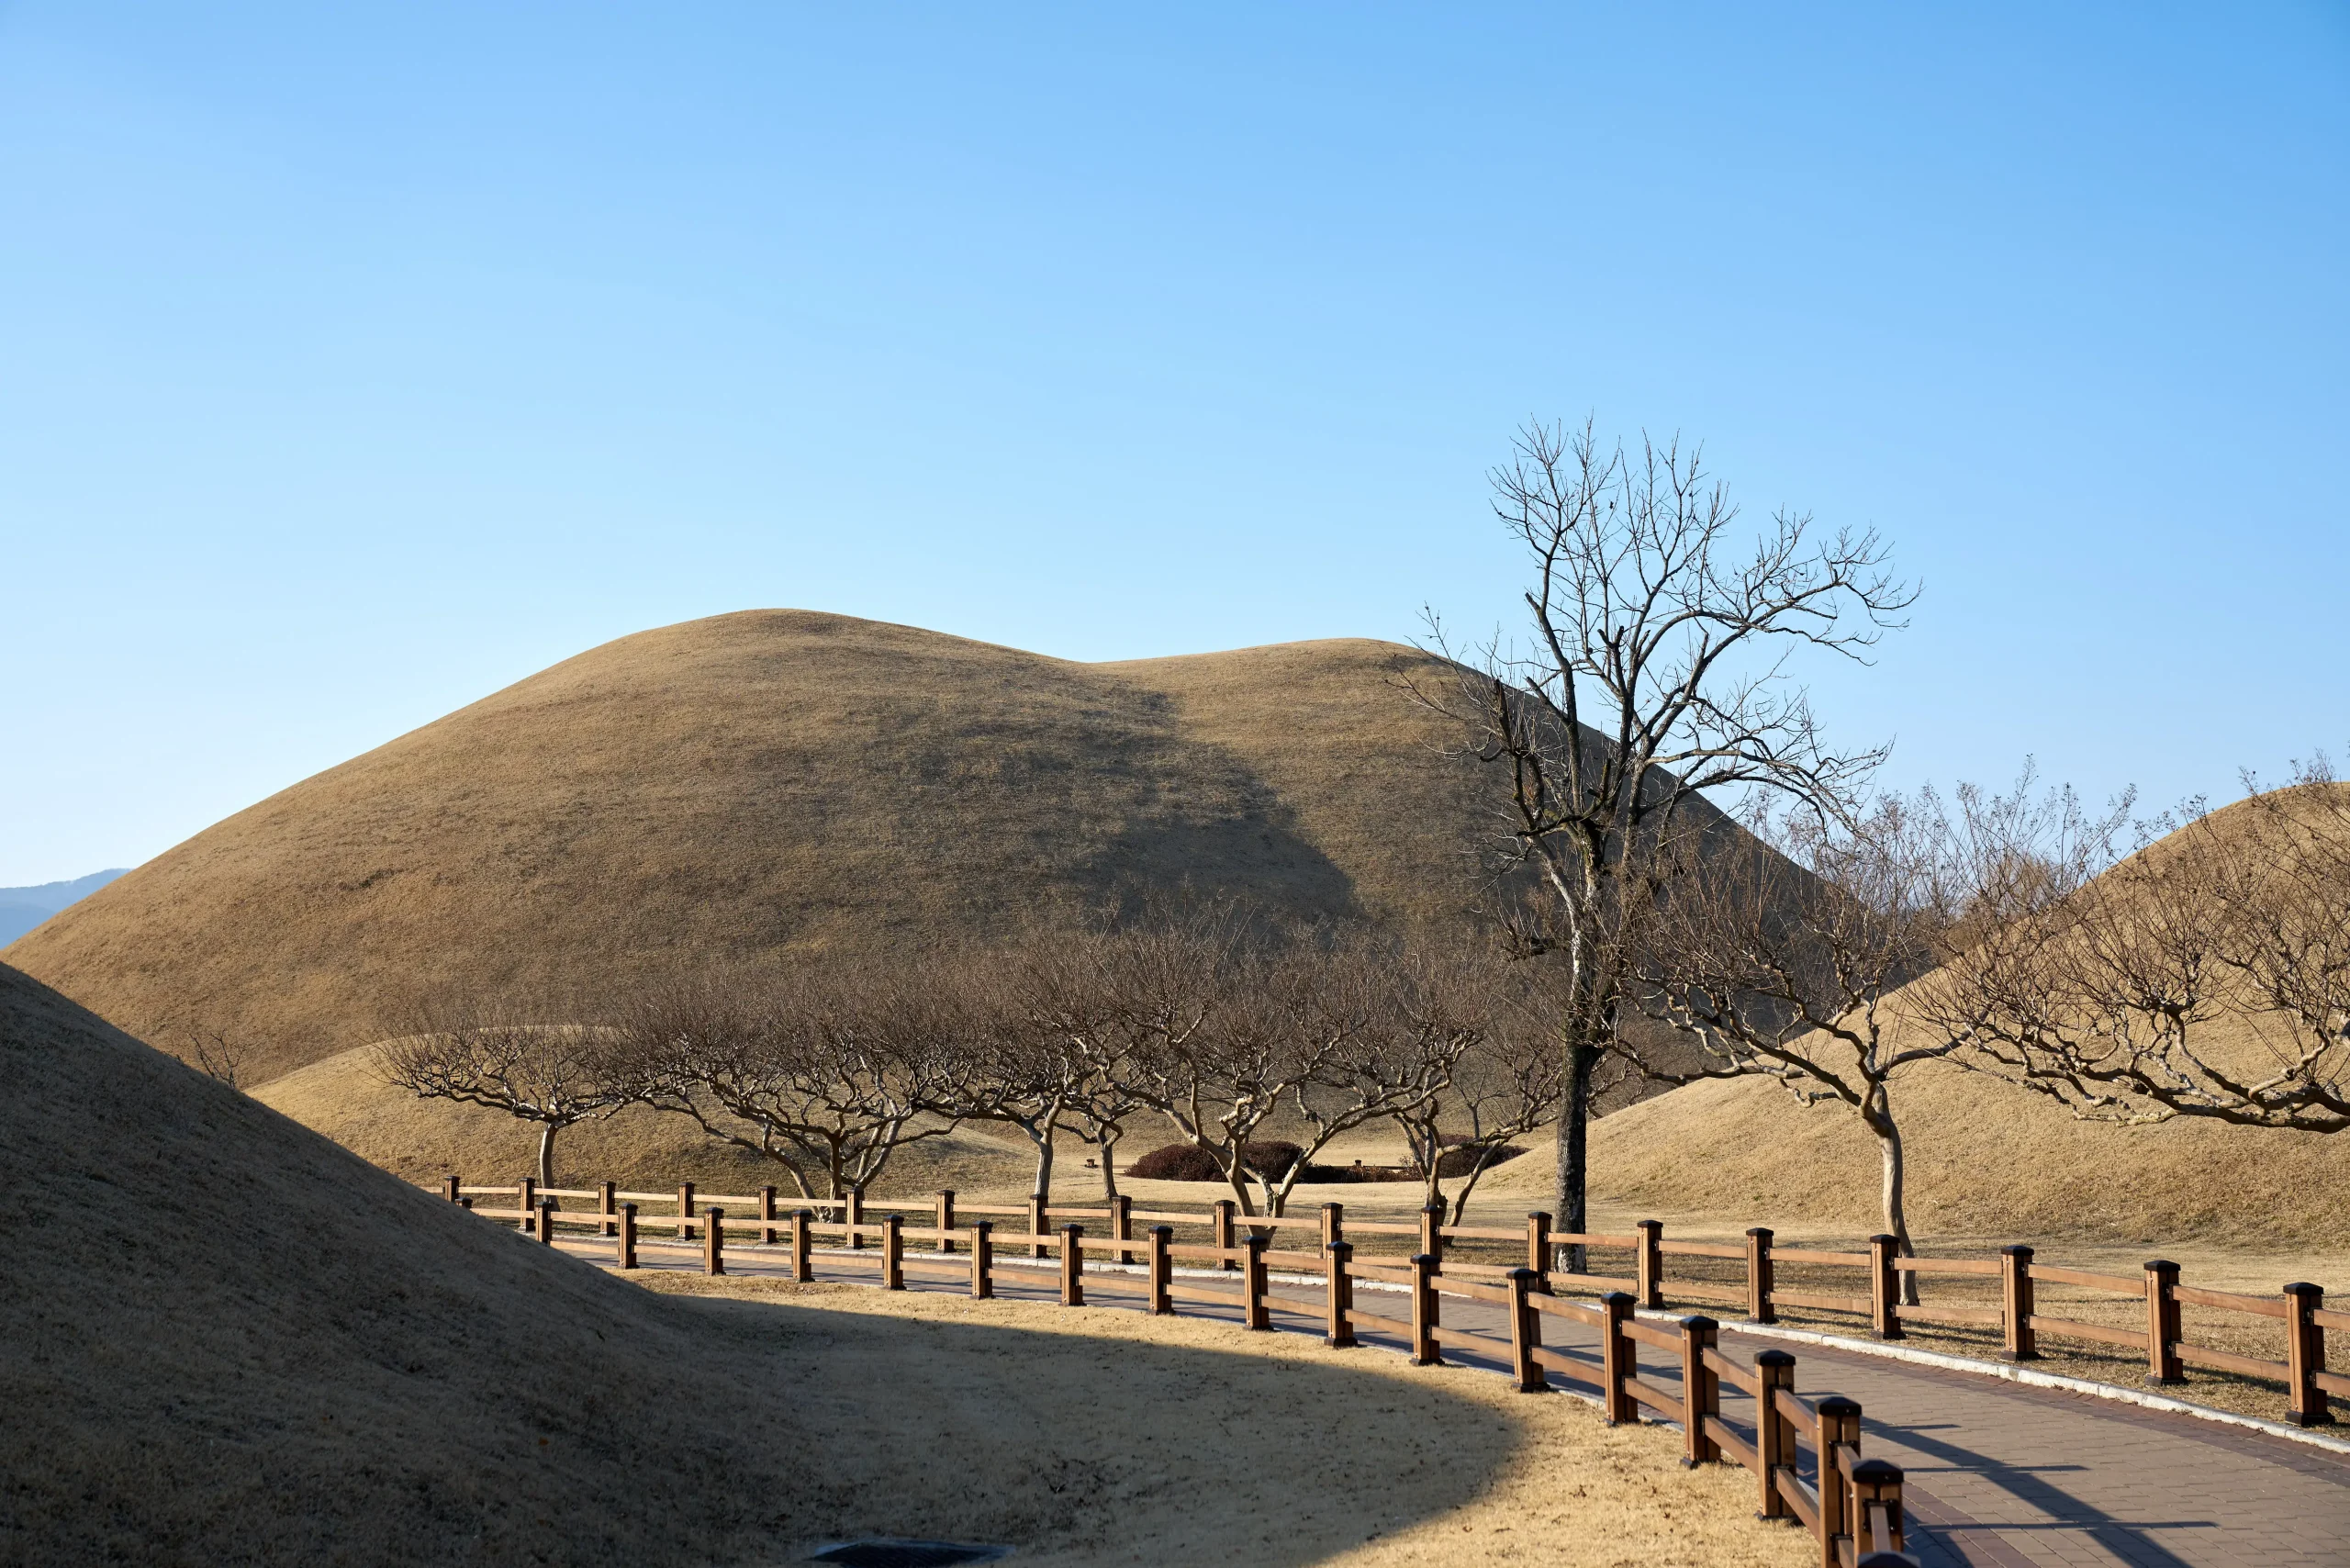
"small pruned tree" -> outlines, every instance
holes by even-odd
[[[1640,949],[1640,924],[1708,812],[1695,804],[1708,797],[1764,790],[1840,812],[1885,753],[1836,748],[1824,738],[1804,689],[1785,679],[1785,655],[1802,647],[1863,659],[1915,597],[1886,567],[1887,548],[1874,532],[1816,532],[1809,516],[1785,512],[1752,529],[1694,449],[1644,441],[1637,451],[1600,442],[1590,424],[1576,431],[1531,424],[1519,432],[1511,460],[1492,474],[1494,513],[1526,552],[1534,578],[1522,595],[1530,623],[1522,653],[1495,644],[1455,661],[1470,671],[1457,685],[1415,682],[1416,694],[1465,726],[1472,754],[1501,773],[1508,788],[1497,841],[1501,872],[1528,890],[1512,915],[1521,949],[1564,970],[1554,1035],[1561,1058],[1557,1208],[1566,1230],[1586,1230],[1587,1133],[1595,1073],[1617,1039]],[[1437,651],[1454,655],[1437,628]]]
[[[1279,1216],[1315,1155],[1347,1132],[1413,1106],[1441,1090],[1476,1027],[1461,1014],[1427,1007],[1416,1017],[1403,998],[1415,966],[1411,957],[1352,933],[1250,930],[1226,913],[1167,927],[1115,933],[1100,946],[1102,982],[1111,1001],[1090,1044],[1098,1071],[1139,1104],[1165,1118],[1185,1141],[1214,1161],[1244,1213]],[[1258,1170],[1246,1157],[1278,1116],[1299,1128],[1300,1154],[1278,1170]]]
[[[1950,925],[1939,810],[1930,793],[1913,802],[1886,798],[1851,823],[1796,812],[1749,816],[1751,836],[1723,845],[1684,868],[1657,913],[1636,992],[1648,1014],[1668,1025],[1682,1050],[1668,1053],[1621,1044],[1651,1080],[1679,1084],[1709,1078],[1756,1077],[1773,1080],[1803,1105],[1841,1104],[1852,1112],[1879,1151],[1882,1221],[1902,1256],[1914,1255],[1905,1205],[1906,1160],[1893,1079],[1907,1067],[1955,1055],[1964,1037],[1940,1030],[1897,1003],[1900,989],[1940,961]],[[1915,1276],[1904,1274],[1905,1300],[1914,1304]]]
[[[560,1017],[567,1009],[460,998],[428,1006],[375,1049],[374,1065],[384,1081],[416,1096],[485,1106],[539,1126],[537,1166],[540,1185],[554,1186],[555,1137],[562,1129],[610,1114],[629,1098],[617,1071],[613,1040],[606,1031],[578,1024],[529,1021],[540,1017]]]
[[[2350,1130],[2350,795],[2321,760],[2299,769],[2288,789],[2260,793],[2217,813],[2194,801],[2180,813],[2141,826],[2136,852],[2093,878],[2083,876],[1984,922],[1981,937],[1927,988],[1939,1019],[1970,1042],[1966,1063],[2047,1095],[2081,1118],[2142,1125],[2183,1117],[2318,1133]],[[2023,844],[2022,863],[2060,857],[2063,822],[2045,812],[2005,835]],[[2013,806],[1995,801],[1984,812],[2000,828]]]
[[[1552,1125],[1561,1112],[1563,1063],[1551,1025],[1556,1012],[1538,996],[1535,975],[1484,965],[1479,979],[1488,999],[1486,1025],[1457,1063],[1444,1090],[1394,1114],[1425,1185],[1424,1204],[1447,1208],[1446,1224],[1462,1225],[1477,1186],[1516,1139]],[[1448,1159],[1467,1168],[1448,1178],[1445,1168]],[[1444,1183],[1449,1178],[1457,1183],[1448,1194]],[[1599,1076],[1612,1076],[1604,1065]]]
[[[632,1099],[692,1121],[711,1137],[782,1166],[802,1196],[835,1199],[876,1182],[899,1149],[950,1133],[968,1103],[976,1062],[965,1048],[968,1023],[956,992],[921,986],[901,974],[800,970],[765,980],[702,978],[648,990],[622,1010],[611,1027],[625,1045],[624,1092]]]

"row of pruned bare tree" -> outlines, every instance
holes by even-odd
[[[1035,1192],[1050,1193],[1058,1148],[1075,1138],[1095,1149],[1105,1193],[1115,1195],[1117,1146],[1138,1123],[1160,1129],[1210,1157],[1246,1213],[1279,1215],[1317,1156],[1343,1136],[1382,1122],[1400,1128],[1424,1174],[1428,1198],[1461,1209],[1499,1151],[1558,1114],[1557,1053],[1536,975],[1482,947],[1395,939],[1367,931],[1272,925],[1230,909],[1181,911],[1163,920],[1046,933],[1001,948],[886,966],[813,964],[765,974],[694,975],[611,996],[565,1002],[446,1000],[377,1048],[385,1078],[414,1094],[487,1105],[539,1124],[541,1181],[553,1183],[554,1137],[565,1127],[635,1104],[691,1120],[711,1138],[765,1159],[801,1195],[834,1197],[872,1186],[899,1151],[975,1121],[1017,1129],[1035,1151]],[[1277,1134],[1304,1151],[1276,1170],[1255,1169],[1245,1151]],[[1436,1173],[1441,1149],[1470,1169],[1448,1189]]]

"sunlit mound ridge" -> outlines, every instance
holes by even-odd
[[[7,959],[114,1021],[169,1046],[182,1025],[225,1033],[244,1045],[243,1080],[259,1083],[381,1036],[383,1019],[421,991],[626,983],[688,966],[766,960],[780,954],[900,954],[1183,886],[1312,915],[1456,919],[1475,890],[1483,779],[1447,722],[1399,689],[1398,675],[1440,667],[1401,644],[1348,639],[1120,664],[1082,665],[896,625],[802,611],[761,610],[666,627],[598,647],[262,801],[138,868],[7,949]]]

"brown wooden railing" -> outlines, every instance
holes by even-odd
[[[485,1218],[514,1221],[542,1242],[610,1240],[619,1269],[639,1268],[641,1249],[694,1254],[707,1274],[726,1273],[729,1244],[783,1249],[793,1279],[813,1280],[818,1239],[834,1242],[830,1264],[872,1270],[881,1289],[905,1290],[908,1276],[950,1280],[979,1299],[993,1298],[998,1279],[996,1216],[1026,1222],[1006,1243],[1035,1259],[1057,1258],[1059,1302],[1085,1305],[1086,1262],[1143,1262],[1144,1309],[1170,1316],[1181,1302],[1231,1310],[1248,1329],[1270,1329],[1274,1310],[1312,1315],[1312,1305],[1274,1293],[1274,1264],[1316,1272],[1326,1344],[1350,1349],[1360,1328],[1402,1338],[1415,1365],[1440,1364],[1447,1346],[1506,1363],[1518,1390],[1535,1394],[1564,1383],[1597,1401],[1611,1424],[1638,1420],[1642,1409],[1683,1428],[1686,1463],[1736,1462],[1754,1474],[1761,1515],[1797,1522],[1819,1543],[1821,1568],[1916,1568],[1905,1551],[1899,1468],[1861,1456],[1861,1406],[1835,1395],[1809,1402],[1794,1393],[1795,1357],[1766,1349],[1747,1367],[1718,1349],[1716,1319],[1693,1315],[1669,1328],[1636,1317],[1637,1297],[1607,1278],[1530,1266],[1499,1267],[1444,1259],[1443,1243],[1463,1239],[1528,1240],[1530,1257],[1551,1262],[1555,1245],[1622,1239],[1555,1235],[1539,1214],[1523,1232],[1439,1226],[1432,1210],[1417,1226],[1346,1221],[1341,1205],[1329,1204],[1315,1217],[1251,1218],[1241,1237],[1229,1200],[1203,1214],[1136,1210],[1123,1198],[1102,1209],[957,1204],[950,1192],[926,1203],[839,1200],[780,1209],[773,1187],[749,1196],[625,1192],[608,1182],[593,1189],[468,1186],[450,1178],[442,1194]],[[1501,1333],[1445,1323],[1446,1298],[1501,1308]],[[1407,1255],[1358,1256],[1348,1233],[1411,1236],[1422,1249]],[[1597,1350],[1544,1345],[1545,1317],[1596,1331]],[[1358,1282],[1386,1287],[1406,1298],[1402,1315],[1357,1305]],[[1321,1231],[1315,1251],[1272,1248],[1271,1233],[1309,1223]],[[1643,1349],[1676,1368],[1677,1390],[1642,1373]],[[1609,1287],[1594,1302],[1572,1302],[1556,1292],[1591,1283]],[[1206,1244],[1175,1242],[1176,1223],[1207,1227]],[[1752,1405],[1742,1422],[1722,1408],[1725,1387]],[[1090,1236],[1078,1219],[1108,1220],[1110,1235]],[[593,1200],[594,1210],[559,1209],[560,1199]],[[906,1213],[927,1210],[933,1225],[909,1226]],[[512,1209],[480,1206],[482,1198],[512,1198]],[[668,1214],[643,1214],[646,1203],[675,1204]],[[1814,1459],[1807,1479],[1799,1452],[1807,1444]],[[1097,1288],[1132,1276],[1094,1274]],[[1203,1271],[1237,1275],[1210,1283]],[[1158,1221],[1136,1236],[1134,1220]]]

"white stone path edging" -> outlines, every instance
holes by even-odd
[[[1814,1346],[2132,1405],[2143,1408],[2233,1426],[2341,1454],[2350,1455],[2350,1439],[2121,1386],[2032,1370],[2010,1363],[1980,1361],[1874,1340],[1864,1340],[1779,1326],[1717,1319],[1721,1331]],[[1104,1260],[1081,1264],[1085,1272],[1142,1274],[1147,1266]],[[1267,1282],[1313,1286],[1325,1283],[1324,1276],[1268,1271]],[[1058,1263],[1046,1260],[997,1258],[995,1267],[1031,1268],[1041,1273],[1058,1270]],[[1232,1271],[1176,1266],[1169,1272],[1180,1277],[1233,1278]],[[1675,1323],[1691,1314],[1639,1310],[1632,1316],[1644,1320]],[[1359,1279],[1355,1289],[1406,1293],[1410,1287]],[[813,1251],[856,1256],[845,1248],[820,1248]]]
[[[2009,1363],[1981,1361],[1877,1341],[1857,1339],[1777,1326],[1723,1320],[1718,1323],[1722,1331],[1787,1341],[1991,1378],[2035,1387],[2081,1394],[2245,1428],[2349,1456],[2350,1440],[2292,1426],[2125,1387],[2033,1370]],[[1645,1313],[1637,1316],[1677,1322],[1683,1315]]]

